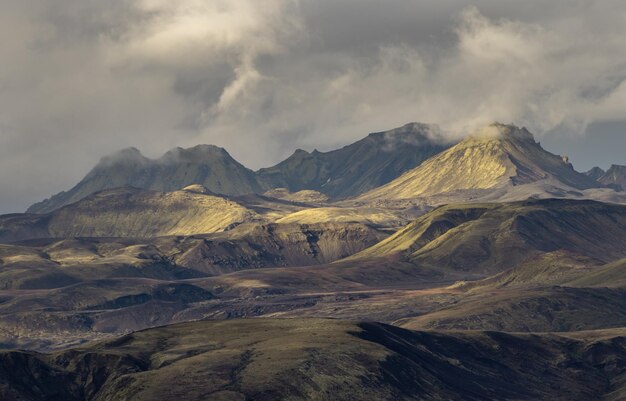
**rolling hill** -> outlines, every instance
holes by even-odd
[[[184,235],[216,232],[244,222],[260,218],[258,214],[233,201],[220,197],[199,192],[196,186],[190,189],[170,192],[159,192],[126,187],[97,192],[73,204],[66,206],[47,214],[38,215],[32,214],[0,216],[0,242],[7,242],[37,238],[98,237],[152,237],[168,235]]]
[[[218,275],[240,270],[272,267],[305,266],[329,263],[353,254],[386,238],[388,234],[367,225],[356,223],[276,224],[264,224],[242,225],[225,232],[188,236],[172,236],[156,238],[95,238],[43,239],[26,241],[19,244],[0,244],[0,290],[57,288],[84,281],[122,277],[135,277],[168,280],[173,280]]]
[[[442,330],[489,330],[511,332],[568,332],[621,327],[626,326],[626,293],[625,289],[548,287],[534,289],[495,291],[488,291],[468,297],[454,304],[415,318],[402,319],[394,323],[409,329]]]
[[[485,274],[493,274],[513,267],[533,257],[556,251],[566,251],[607,263],[626,257],[626,206],[606,204],[593,201],[581,201],[558,199],[506,203],[450,205],[440,207],[419,218],[395,234],[372,247],[350,257],[349,260],[365,259],[400,254],[416,265],[438,269],[462,271]]]
[[[23,351],[0,351],[0,397],[5,401],[82,400],[154,400],[158,399],[213,400],[413,400],[430,401],[453,400],[556,400],[569,401],[598,399],[617,400],[624,395],[624,372],[626,368],[626,351],[622,330],[586,333],[580,336],[532,335],[515,335],[493,332],[453,333],[415,332],[381,324],[314,319],[252,319],[218,322],[193,322],[151,329],[65,351],[45,354]]]

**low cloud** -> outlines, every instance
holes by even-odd
[[[625,120],[626,88],[626,4],[618,0],[574,1],[567,0],[515,2],[498,0],[415,2],[272,0],[201,1],[115,0],[106,3],[63,0],[54,3],[25,0],[0,4],[0,131],[0,212],[23,210],[27,205],[75,183],[102,155],[132,145],[153,158],[171,147],[210,143],[225,147],[240,161],[253,168],[270,165],[298,148],[327,150],[360,138],[367,133],[392,128],[413,121],[438,124],[447,137],[458,138],[491,121],[521,124],[539,135],[583,135],[594,121]]]

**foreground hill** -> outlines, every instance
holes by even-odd
[[[332,198],[344,198],[357,195],[389,182],[404,172],[419,165],[425,160],[448,147],[431,134],[437,129],[425,124],[412,123],[389,131],[373,133],[361,140],[337,150],[325,152],[297,150],[293,155],[275,166],[259,170],[257,174],[274,188],[283,187],[295,192],[305,189],[320,191]]]
[[[493,332],[456,333],[414,332],[376,323],[355,323],[335,320],[305,319],[253,319],[219,322],[195,322],[163,327],[129,334],[114,340],[51,354],[42,354],[20,351],[0,352],[0,398],[7,401],[72,400],[162,400],[166,399],[215,400],[436,400],[619,400],[625,395],[626,348],[622,330],[591,332],[576,336],[534,335],[515,335]]]
[[[609,204],[592,201],[581,201],[556,199],[506,203],[450,205],[440,207],[419,218],[395,234],[376,245],[352,256],[350,260],[365,259],[400,254],[418,266],[485,274],[493,274],[513,267],[539,255],[557,251],[566,251],[607,263],[626,257],[626,206]]]
[[[108,189],[123,187],[133,187],[158,191],[174,191],[193,184],[202,185],[215,194],[238,195],[263,192],[264,187],[258,181],[253,171],[246,168],[231,157],[226,150],[212,145],[199,145],[188,149],[176,148],[169,151],[158,159],[147,159],[136,148],[129,148],[104,158],[74,187],[66,192],[62,192],[30,207],[27,212],[32,213],[46,213],[80,200],[93,193]]]
[[[542,183],[553,191],[574,190],[584,190],[601,186],[598,182],[583,174],[576,172],[567,160],[543,150],[527,129],[498,124],[493,124],[449,149],[433,157],[389,183],[364,194],[357,199],[362,201],[406,199],[456,193],[467,200],[486,196],[500,190],[499,196],[503,196],[514,187],[528,186],[528,190],[516,195],[525,199],[538,189],[532,184]]]

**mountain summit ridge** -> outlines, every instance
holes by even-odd
[[[257,174],[274,188],[288,188],[292,193],[305,189],[319,191],[334,199],[346,198],[355,196],[391,181],[404,172],[421,164],[423,161],[449,147],[438,134],[439,130],[437,126],[413,122],[391,130],[372,133],[358,141],[338,149],[326,152],[314,151],[308,152],[299,148],[288,158],[272,167],[260,169]]]
[[[450,193],[455,191],[488,190],[535,183],[541,181],[552,181],[565,187],[581,190],[603,186],[586,175],[576,172],[565,156],[555,155],[544,150],[527,129],[498,123],[494,123],[479,130],[459,143],[433,157],[389,183],[362,195],[358,200],[395,199],[405,199]]]
[[[134,147],[126,148],[102,158],[98,164],[74,187],[33,205],[26,211],[30,213],[46,213],[68,204],[76,202],[98,191],[120,187],[132,187],[160,191],[173,191],[194,184],[202,185],[212,192],[229,195],[241,195],[254,192],[262,192],[265,188],[257,179],[253,171],[245,167],[234,159],[225,149],[212,145],[197,145],[186,149],[178,147],[167,151],[161,158],[151,159],[144,156]]]
[[[156,159],[147,158],[135,147],[126,148],[101,158],[98,164],[74,187],[33,205],[26,211],[30,213],[46,213],[82,199],[98,191],[126,186],[159,191],[173,191],[191,185],[202,185],[212,193],[224,195],[244,195],[252,193],[261,193],[274,188],[285,188],[294,193],[304,190],[314,190],[332,198],[351,197],[391,181],[405,171],[419,165],[422,161],[446,148],[442,141],[436,138],[437,127],[425,124],[411,123],[392,130],[370,134],[359,141],[329,152],[297,150],[290,157],[274,166],[254,172],[235,160],[225,149],[214,145],[201,144],[189,148],[175,147]]]

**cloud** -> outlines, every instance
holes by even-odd
[[[298,148],[327,150],[360,138],[369,132],[385,130],[413,121],[438,124],[448,136],[458,137],[494,120],[525,125],[540,135],[581,135],[593,121],[624,120],[626,64],[626,5],[620,1],[531,0],[523,2],[487,0],[396,1],[354,0],[321,1],[305,0],[183,0],[175,2],[159,0],[112,0],[107,3],[63,0],[52,3],[28,0],[0,3],[0,144],[0,211],[14,211],[77,182],[102,155],[132,145],[155,158],[171,147],[210,143],[226,147],[232,155],[250,167],[268,166]]]

